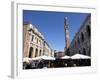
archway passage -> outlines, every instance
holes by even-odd
[[[80,44],[80,41],[78,36],[78,44]]]
[[[34,48],[30,47],[29,56],[29,58],[32,58],[33,49]]]
[[[83,43],[84,41],[84,35],[85,34],[81,33],[81,39]]]
[[[41,55],[41,49],[39,55],[40,57]]]
[[[86,50],[87,49],[83,48],[83,54],[86,55]]]
[[[35,57],[39,56],[38,55],[38,49],[36,47],[35,53]]]
[[[79,54],[81,54],[81,51],[79,49]]]

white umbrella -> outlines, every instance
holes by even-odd
[[[71,55],[71,59],[90,59],[90,57],[85,55],[79,54],[78,53],[76,54],[72,56]]]
[[[61,59],[69,59],[70,57],[71,56],[66,56],[68,55],[61,57]]]
[[[25,57],[24,59],[23,57],[23,62],[28,62],[32,59],[31,58]]]
[[[30,59],[33,60],[42,60],[40,59],[49,60],[55,60],[55,58],[50,56],[42,55],[44,56],[40,56],[33,58]]]
[[[55,58],[50,56],[44,56],[46,55],[40,57],[43,59],[46,60],[55,60]]]
[[[90,59],[90,57],[85,55],[81,55],[81,58],[84,59]]]
[[[40,56],[38,57],[31,58],[31,60],[40,60],[42,58]]]

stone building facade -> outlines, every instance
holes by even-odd
[[[24,23],[23,26],[23,55],[24,59],[26,57],[32,58],[44,55],[53,56],[54,56],[54,50],[51,49],[49,45],[45,40],[44,37],[41,32],[39,32],[35,25],[33,25],[30,23]]]
[[[89,56],[91,56],[91,15],[89,14],[86,18],[85,20],[78,31],[75,35],[70,45],[69,50],[69,54],[70,56],[76,54],[77,53]]]
[[[44,45],[43,50],[44,48],[43,52],[44,54],[42,55],[50,56],[54,57],[54,50],[50,48],[50,45],[46,42],[48,41],[44,41]]]
[[[64,56],[65,56],[65,52],[63,51],[57,51],[59,52],[55,52],[55,56],[56,58],[60,58]]]

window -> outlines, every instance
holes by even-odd
[[[34,35],[32,35],[32,37],[31,41],[35,40],[34,39]]]
[[[78,36],[78,44],[80,44],[80,41]]]
[[[91,46],[88,51],[88,55],[91,56]]]
[[[35,53],[35,57],[38,57],[38,49],[36,47]]]
[[[83,48],[83,54],[86,55],[86,50],[87,49]]]
[[[37,45],[38,43],[38,38],[37,40]]]
[[[87,30],[86,30],[89,37],[91,36],[91,32],[90,25],[87,25]]]
[[[81,54],[80,50],[79,49],[79,54]]]
[[[39,45],[41,45],[41,41],[39,39]]]
[[[39,55],[40,57],[41,55],[41,49]]]
[[[41,47],[41,41],[39,39],[39,44]]]
[[[75,40],[75,42],[75,47],[78,47],[76,46],[77,44]]]
[[[83,43],[84,41],[84,35],[85,34],[81,33],[81,39]]]

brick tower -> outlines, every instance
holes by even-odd
[[[67,17],[65,17],[64,25],[65,35],[65,54],[69,54],[67,53],[69,48],[70,44],[69,32],[69,28],[68,21]]]

